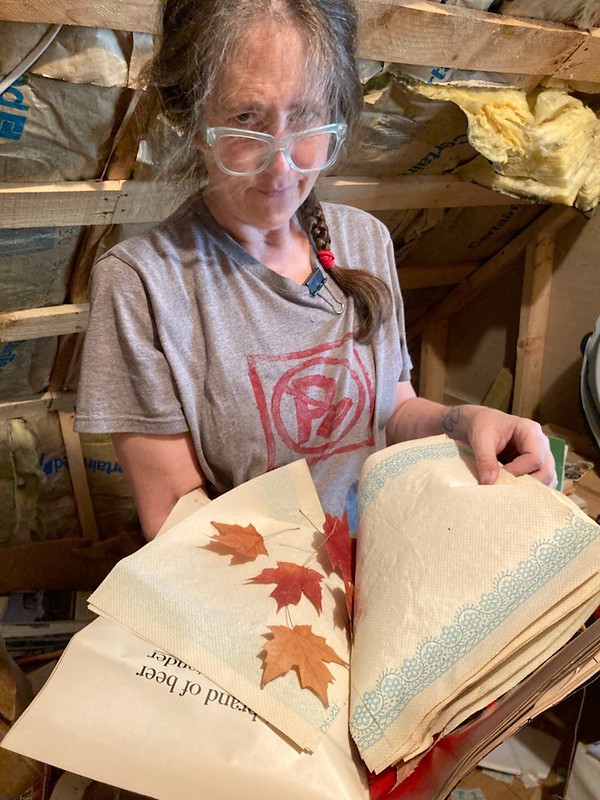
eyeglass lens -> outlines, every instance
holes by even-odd
[[[252,173],[266,168],[273,155],[275,147],[274,142],[227,134],[219,138],[217,145],[217,156],[224,168],[237,173]],[[325,133],[309,134],[295,139],[288,148],[289,157],[295,167],[301,170],[322,169],[328,165],[336,151],[337,139],[337,133]]]

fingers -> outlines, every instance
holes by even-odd
[[[505,464],[505,470],[516,476],[527,474],[535,478],[545,485],[554,488],[558,485],[554,459],[548,440],[538,424],[525,419],[519,420],[519,424],[514,433],[513,438],[518,454],[515,458]]]
[[[495,483],[499,474],[499,464],[496,455],[491,456],[488,454],[481,455],[474,451],[475,455],[478,477],[479,483],[482,485],[491,485]]]
[[[542,431],[539,424],[530,420],[509,415],[489,415],[479,417],[478,423],[471,432],[471,444],[476,460],[479,482],[484,485],[489,485],[495,482],[499,474],[498,455],[506,450],[514,452],[515,456],[504,465],[507,471],[516,476],[528,474],[544,484],[553,488],[557,485],[557,480],[554,461],[547,438]]]

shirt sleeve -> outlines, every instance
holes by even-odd
[[[99,261],[93,269],[90,293],[90,318],[83,349],[80,379],[76,407],[75,430],[98,433],[133,432],[156,434],[171,434],[184,432],[188,429],[171,371],[161,346],[150,302],[141,278],[135,269],[117,257],[109,254]]]

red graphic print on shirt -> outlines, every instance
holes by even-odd
[[[310,463],[374,443],[373,431],[374,397],[372,382],[350,333],[340,340],[301,351],[275,355],[248,355],[249,374],[267,444],[267,470],[287,461],[283,449],[307,458]]]

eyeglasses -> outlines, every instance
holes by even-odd
[[[267,168],[279,150],[283,153],[289,166],[294,170],[303,173],[311,173],[326,169],[334,163],[347,136],[347,125],[343,122],[337,122],[298,132],[282,138],[266,133],[234,128],[204,126],[204,133],[207,143],[213,150],[216,162],[220,169],[227,174],[238,176],[246,176],[258,174]]]

